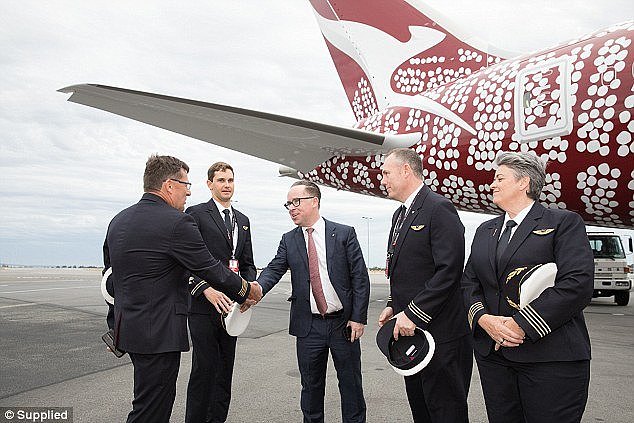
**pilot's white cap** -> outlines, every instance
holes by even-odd
[[[238,336],[242,334],[247,328],[251,318],[252,312],[252,308],[249,308],[247,311],[243,312],[240,311],[240,306],[235,302],[232,309],[228,314],[224,314],[222,319],[224,328],[230,336]]]

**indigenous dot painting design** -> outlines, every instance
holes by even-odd
[[[354,92],[352,103],[353,113],[358,120],[371,115],[378,110],[375,98],[370,85],[368,83],[366,77],[362,77],[358,83],[357,88]]]
[[[384,134],[419,133],[420,141],[412,146],[423,160],[425,182],[436,192],[447,197],[461,210],[491,213],[499,211],[492,201],[490,190],[496,154],[500,151],[532,152],[548,162],[546,182],[540,200],[546,207],[571,209],[580,213],[586,222],[604,226],[631,228],[634,224],[634,123],[632,116],[634,107],[632,42],[634,21],[618,24],[544,51],[505,60],[462,42],[435,22],[407,3],[394,2],[397,18],[389,22],[375,13],[381,2],[368,0],[368,10],[375,8],[374,13],[348,10],[342,5],[333,6],[339,19],[360,22],[380,30],[406,44],[411,36],[409,26],[426,26],[442,33],[442,40],[413,55],[395,66],[387,80],[389,87],[376,86],[377,78],[365,74],[354,81],[354,95],[351,104],[357,118],[356,128]],[[382,155],[348,156],[342,153],[302,176],[315,182],[374,196],[387,196],[382,186],[380,170],[383,160]],[[387,92],[386,98],[419,98],[421,102],[393,101],[378,112],[375,92]]]

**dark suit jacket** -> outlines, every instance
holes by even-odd
[[[187,331],[187,303],[188,299],[187,278],[190,271],[209,282],[216,288],[224,292],[231,298],[241,303],[247,298],[250,286],[212,256],[207,249],[192,217],[173,208],[156,195],[146,192],[138,203],[122,211],[110,222],[104,247],[105,264],[112,266],[115,298],[114,314],[115,343],[119,349],[129,352],[147,354],[189,350]]]
[[[518,226],[501,258],[500,269],[496,269],[496,247],[504,219],[503,215],[482,224],[477,230],[473,240],[471,253],[462,280],[462,288],[474,339],[474,348],[482,355],[489,355],[495,343],[476,322],[483,314],[502,315],[512,315],[528,337],[520,347],[502,349],[503,355],[510,360],[521,362],[567,361],[590,359],[590,343],[582,311],[589,303],[592,297],[594,268],[593,257],[582,219],[575,213],[566,210],[546,209],[540,203],[535,203],[522,223]],[[520,311],[510,308],[501,292],[508,275],[515,268],[540,264],[555,262],[558,268],[554,287],[546,289],[541,295]]]
[[[185,212],[193,217],[205,243],[210,253],[223,264],[227,267],[234,247],[228,236],[223,217],[213,199],[207,202],[190,207]],[[257,270],[253,261],[250,224],[249,220],[244,214],[233,208],[237,224],[236,232],[237,236],[237,244],[234,257],[239,261],[240,274],[246,281],[254,281],[257,275]],[[189,313],[213,314],[217,312],[213,305],[202,295],[197,290],[199,278],[195,278],[195,282],[191,290]]]
[[[455,208],[448,199],[431,191],[427,186],[423,185],[404,220],[390,264],[391,273],[390,280],[391,295],[387,305],[392,307],[395,315],[402,311],[419,327],[430,332],[437,342],[446,342],[468,334],[468,328],[459,287],[464,261],[464,229]],[[399,210],[393,215],[392,228],[388,245],[392,244],[392,236]]]
[[[358,240],[354,228],[329,221],[324,218],[327,265],[329,278],[342,304],[345,318],[360,323],[366,324],[369,298],[369,278]],[[305,337],[310,330],[312,315],[310,304],[310,279],[306,246],[301,227],[297,227],[282,236],[276,256],[261,273],[257,282],[262,286],[264,295],[269,292],[290,268],[292,292],[289,299],[291,303],[289,333],[298,337]]]

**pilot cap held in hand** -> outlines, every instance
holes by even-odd
[[[380,350],[386,357],[389,363],[395,372],[403,376],[410,376],[416,374],[429,364],[433,356],[435,348],[435,343],[432,335],[428,332],[416,327],[415,331],[413,336],[399,336],[397,341],[394,339],[393,334],[396,318],[392,318],[381,327],[377,333],[376,340],[378,346]]]

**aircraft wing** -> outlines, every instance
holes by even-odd
[[[169,96],[95,84],[82,84],[61,88],[60,92],[73,93],[67,100],[103,110],[250,155],[272,161],[307,173],[336,154],[357,155],[375,155],[396,147],[409,147],[420,140],[421,133],[400,134],[382,134],[324,124],[267,113]]]

